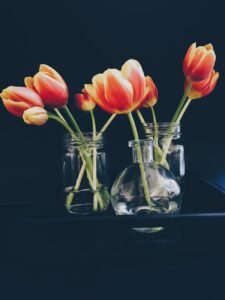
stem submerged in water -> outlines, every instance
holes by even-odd
[[[136,126],[131,112],[130,111],[127,115],[130,122],[134,137],[135,141],[137,142],[136,147],[137,155],[139,163],[141,177],[144,190],[145,198],[150,208],[151,208],[153,204],[152,203],[151,197],[149,192],[147,180],[144,167],[141,150],[139,142],[139,138]]]

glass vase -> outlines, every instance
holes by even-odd
[[[110,195],[108,187],[107,160],[107,156],[104,147],[104,139],[102,133],[97,133],[94,139],[92,133],[84,133],[78,142],[69,134],[65,134],[63,142],[64,147],[63,164],[63,181],[65,196],[65,205],[68,211],[69,212],[75,214],[85,214],[100,213],[104,211],[108,208],[110,201]]]
[[[183,185],[184,183],[185,170],[185,166],[184,147],[180,143],[181,131],[181,127],[179,123],[158,123],[155,127],[153,123],[145,123],[144,127],[146,138],[152,138],[154,141],[153,151],[154,157],[154,161],[161,164],[172,172],[180,184]]]
[[[128,146],[132,147],[133,159],[133,163],[121,172],[114,183],[111,190],[111,197],[112,205],[117,215],[132,215],[145,214],[149,215],[160,214],[178,213],[180,209],[182,197],[179,184],[174,176],[170,171],[159,164],[154,162],[153,157],[153,141],[149,139],[136,141],[130,141]],[[146,192],[142,176],[141,175],[141,167],[143,167],[148,191],[150,195],[150,203],[146,198]],[[157,232],[163,229],[162,227],[158,228],[136,228],[135,230],[142,232]]]

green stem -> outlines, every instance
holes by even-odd
[[[148,185],[145,172],[142,156],[141,148],[139,142],[140,142],[139,139],[138,133],[133,117],[131,112],[130,111],[127,115],[130,122],[134,137],[135,141],[137,142],[136,147],[137,155],[139,163],[140,170],[142,182],[144,190],[145,197],[148,204],[150,208],[153,206],[151,198],[148,187]]]
[[[157,127],[157,124],[156,115],[153,107],[151,105],[151,109],[153,121],[154,127]]]
[[[99,133],[96,137],[97,141],[101,136],[106,130],[111,123],[117,115],[118,114],[112,114],[111,116],[104,125],[101,129]]]
[[[180,114],[183,108],[188,95],[192,85],[192,81],[191,83],[190,81],[186,88],[184,94],[178,107],[171,121],[171,125],[168,130],[169,134],[169,137],[165,139],[165,141],[163,147],[163,153],[162,157],[161,164],[164,164],[165,160],[166,160],[166,156],[170,146],[172,139],[172,133],[171,131],[172,127],[172,123],[178,123],[177,121]]]
[[[97,189],[97,153],[96,146],[93,146],[93,150],[92,148],[93,154],[93,189],[94,194],[93,197],[93,210],[96,211],[97,211],[98,204]],[[94,113],[92,109],[90,112],[92,122],[93,136],[93,142],[96,138],[96,123]]]
[[[74,198],[74,192],[75,192],[79,189],[84,173],[85,173],[86,165],[85,161],[84,161],[78,177],[76,181],[76,183],[74,187],[73,192],[70,192],[66,200],[66,208],[69,209],[71,205]]]
[[[137,110],[136,112],[139,119],[142,124],[142,125],[146,124],[146,122],[140,110]]]
[[[185,90],[184,94],[178,107],[171,121],[171,123],[177,122],[176,121],[181,111],[186,100],[188,94],[191,88],[192,84],[192,82],[190,82]]]
[[[49,118],[54,120],[56,121],[65,127],[66,130],[72,135],[75,140],[77,140],[77,138],[73,131],[66,121],[65,122],[57,116],[53,114],[48,112],[48,116]]]
[[[193,99],[189,98],[188,99],[186,103],[180,113],[176,121],[176,123],[179,123],[181,120],[185,112],[190,104],[192,100]]]
[[[155,146],[158,146],[158,126],[155,112],[153,107],[151,105],[152,119],[153,117],[154,130],[154,134]]]
[[[65,105],[62,109],[66,112],[65,113],[68,117],[73,125],[76,131],[80,136],[82,139],[83,137],[83,135],[80,129],[78,124],[73,116],[70,111],[68,107],[66,106]]]
[[[92,109],[90,112],[92,124],[93,137],[94,141],[96,137],[96,123],[94,113]]]
[[[64,117],[59,110],[60,109],[54,108],[54,110],[60,119],[69,125],[65,118]]]

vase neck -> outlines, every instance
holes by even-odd
[[[149,163],[153,161],[153,143],[152,139],[148,139],[144,140],[141,140],[137,141],[131,140],[133,141],[129,141],[129,147],[133,148],[132,149],[133,163]]]

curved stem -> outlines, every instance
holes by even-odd
[[[106,130],[111,123],[117,115],[118,114],[112,114],[111,116],[104,125],[101,129],[99,133],[96,137],[97,141],[101,136]]]
[[[157,125],[156,115],[153,107],[151,105],[151,109],[153,121],[154,127],[158,126]]]
[[[183,107],[186,100],[188,94],[191,88],[192,84],[192,82],[190,82],[185,90],[185,91],[182,98],[180,103],[171,121],[171,123],[177,122],[176,121]]]
[[[54,110],[60,119],[62,120],[69,125],[65,118],[64,117],[59,110],[60,109],[54,108]]]
[[[63,126],[64,126],[67,131],[72,135],[75,140],[77,140],[77,138],[75,134],[71,128],[68,124],[69,123],[65,122],[57,116],[53,114],[48,112],[48,117],[51,119],[53,119],[59,123]]]
[[[190,82],[187,86],[185,90],[184,94],[178,107],[171,121],[171,125],[169,129],[168,128],[168,132],[171,132],[172,124],[176,122],[176,123],[180,122],[178,120],[180,114],[182,110],[186,105],[185,106],[185,102],[187,98],[187,96],[191,88],[192,84],[192,82]],[[172,133],[170,133],[169,137],[166,139],[165,140],[163,147],[163,153],[162,157],[161,164],[165,164],[164,163],[166,159],[167,153],[169,149],[172,139]]]
[[[142,124],[142,125],[146,124],[146,122],[140,110],[137,110],[136,112],[139,119]]]
[[[61,109],[63,109],[73,125],[77,133],[79,133],[79,134],[83,139],[83,136],[78,124],[73,116],[70,111],[68,107],[66,106],[65,106]]]
[[[163,164],[165,162],[166,156],[172,140],[172,134],[166,141],[164,145],[162,158],[161,163]],[[179,123],[181,120],[185,112],[190,104],[192,100],[193,99],[189,98],[188,99],[186,103],[183,107],[181,111],[176,120],[176,123]]]
[[[176,123],[179,123],[181,120],[185,112],[190,104],[192,100],[193,99],[189,98],[188,99],[186,103],[180,113],[176,121]]]
[[[96,123],[94,113],[92,109],[90,112],[92,124],[93,137],[94,141],[96,137]]]
[[[131,112],[130,111],[127,115],[130,122],[134,137],[135,141],[137,142],[136,147],[137,155],[139,163],[140,170],[142,182],[144,190],[145,197],[148,204],[151,209],[152,205],[151,197],[149,192],[148,185],[147,181],[144,167],[143,162],[142,156],[141,149],[139,142],[139,138],[137,129]]]

